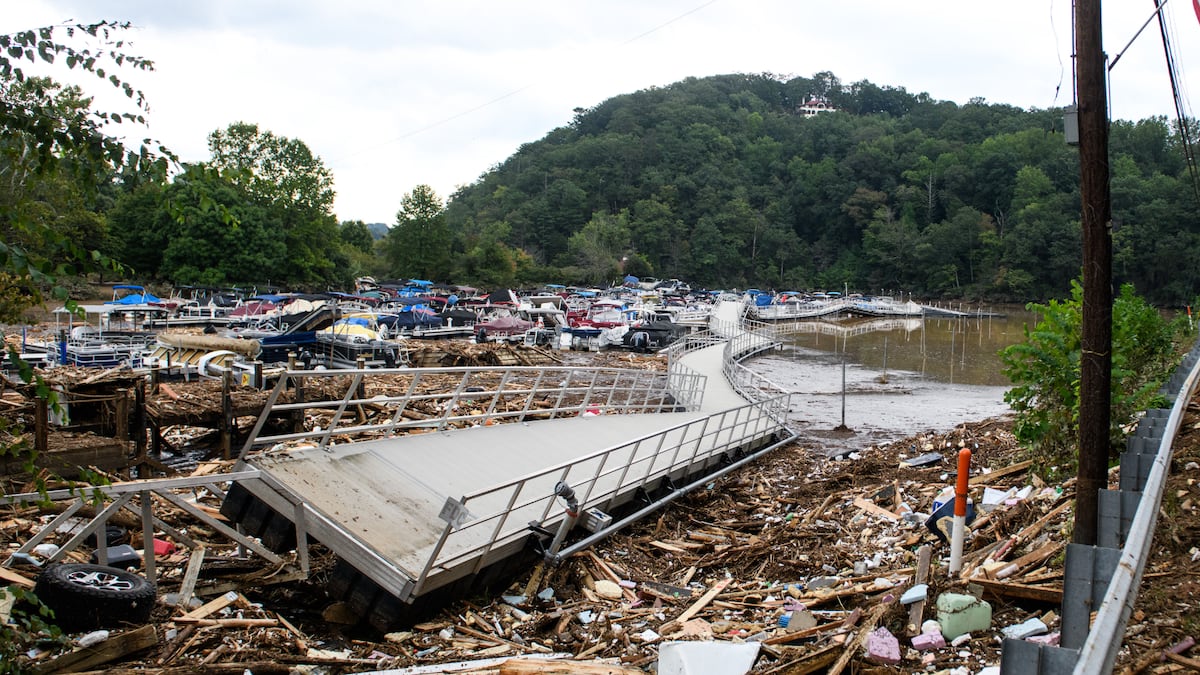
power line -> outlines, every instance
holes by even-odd
[[[1168,69],[1179,132],[1182,140],[1184,156],[1191,180],[1194,195],[1200,205],[1200,178],[1188,120],[1185,114],[1185,104],[1181,94],[1175,56],[1167,25],[1161,9],[1167,0],[1162,0],[1162,6],[1155,0],[1155,5],[1158,10],[1159,24]]]

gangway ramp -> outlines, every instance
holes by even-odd
[[[259,433],[248,442],[240,466],[260,472],[231,491],[223,512],[278,549],[317,539],[335,552],[355,576],[344,588],[361,613],[382,611],[382,624],[398,603],[412,603],[428,593],[461,582],[537,544],[549,558],[560,543],[559,526],[573,524],[555,490],[560,484],[573,488],[582,513],[597,509],[604,515],[637,510],[693,480],[725,470],[793,437],[784,425],[789,399],[739,372],[735,359],[775,345],[767,336],[739,328],[727,309],[716,314],[711,332],[690,337],[675,350],[667,373],[605,369],[508,369],[488,388],[467,385],[469,372],[454,391],[442,394],[446,418],[420,421],[427,433],[397,435],[397,429],[350,425],[337,434],[331,429],[271,436]],[[378,371],[348,371],[354,379],[343,400],[320,403],[343,414],[369,402],[380,406],[380,397],[360,398],[361,383]],[[504,413],[509,423],[495,424],[505,407],[497,402],[520,395],[554,405]],[[428,378],[466,369],[411,369],[413,378]],[[350,430],[380,437],[343,443]],[[397,412],[395,427],[417,424]],[[305,371],[294,377],[341,377]],[[274,405],[278,408],[319,405],[312,402]],[[457,414],[459,407],[475,407],[478,414]],[[383,404],[404,406],[404,396]],[[424,389],[414,383],[407,397]]]

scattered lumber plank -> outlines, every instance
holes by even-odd
[[[983,587],[984,591],[1000,598],[1009,599],[1020,599],[1031,600],[1053,604],[1061,604],[1063,596],[1063,590],[1059,588],[976,578],[971,581]]]
[[[147,625],[132,631],[121,633],[89,647],[80,648],[38,665],[33,669],[33,673],[65,673],[82,671],[117,660],[133,653],[155,646],[159,642],[155,626]]]
[[[4,567],[0,567],[0,580],[9,584],[14,584],[26,588],[31,589],[35,586],[35,582],[21,574]]]
[[[908,622],[906,626],[906,633],[910,638],[919,634],[922,622],[926,600],[922,599],[912,604],[910,608]],[[915,584],[922,584],[927,583],[931,564],[932,550],[929,545],[924,545],[918,551],[918,563],[915,578]]]
[[[984,474],[979,474],[969,479],[969,485],[975,486],[976,485],[992,483],[1001,478],[1026,471],[1033,465],[1033,460],[1026,460],[1009,466],[1005,468]]]
[[[499,668],[499,675],[645,675],[643,670],[600,663],[565,660],[530,659],[511,659],[501,664]]]

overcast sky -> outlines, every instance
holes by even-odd
[[[832,0],[341,0],[3,0],[0,33],[71,21],[121,20],[134,23],[129,52],[154,60],[155,73],[124,73],[150,99],[150,134],[188,161],[208,160],[207,134],[237,121],[252,122],[279,135],[303,140],[335,174],[338,219],[393,223],[402,196],[418,184],[430,184],[443,200],[510,156],[519,146],[571,121],[574,107],[592,107],[613,96],[696,77],[739,72],[802,76],[830,70],[845,83],[865,80],[963,104],[973,97],[1025,108],[1071,104],[1072,0]],[[1112,116],[1132,120],[1175,113],[1161,39],[1156,21],[1136,40],[1111,73]],[[1200,76],[1200,25],[1188,0],[1174,0],[1165,8],[1186,98],[1189,74]],[[1153,2],[1122,1],[1104,6],[1104,43],[1110,58],[1120,52],[1154,11]],[[104,87],[91,81],[87,91],[100,92]]]

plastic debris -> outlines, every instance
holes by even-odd
[[[1031,636],[1043,634],[1048,632],[1048,627],[1038,618],[1034,617],[1024,622],[1006,627],[1002,629],[1002,633],[1006,638],[1017,639],[1023,639]]]
[[[892,665],[898,664],[901,660],[900,655],[899,640],[885,627],[881,626],[868,635],[867,642],[868,659],[878,663]]]
[[[991,624],[992,609],[990,604],[973,596],[954,593],[943,593],[937,597],[937,618],[942,627],[942,634],[952,640],[960,635],[975,631],[987,630]]]

